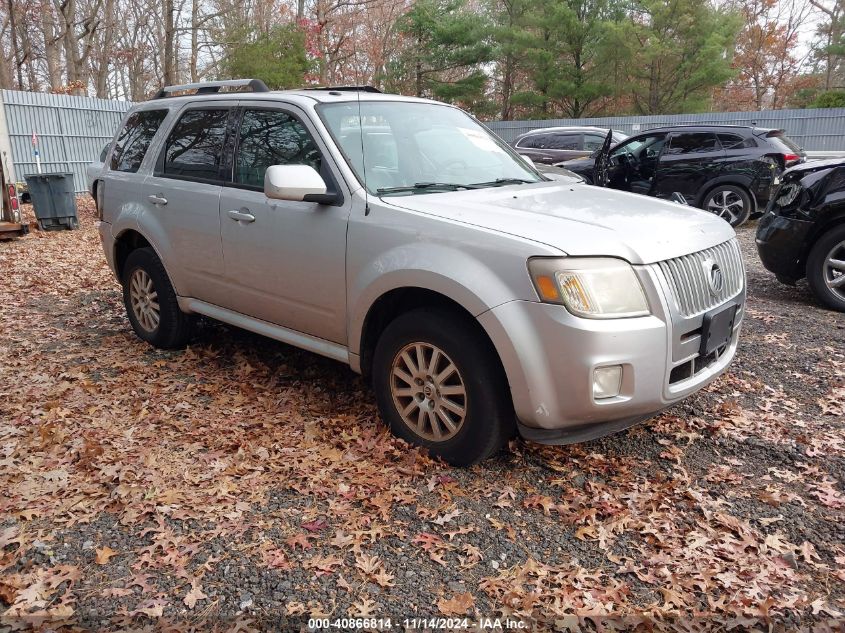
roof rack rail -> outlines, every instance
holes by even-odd
[[[152,99],[159,99],[171,96],[176,92],[195,90],[194,95],[218,94],[222,88],[249,88],[243,92],[269,92],[270,90],[262,80],[258,79],[239,79],[235,80],[229,80],[202,82],[162,87]]]
[[[374,87],[375,86],[363,85],[356,86],[354,85],[349,85],[347,86],[309,86],[302,89],[307,90],[332,91],[356,91],[382,94],[382,91]]]

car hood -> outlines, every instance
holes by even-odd
[[[634,264],[648,264],[705,249],[731,239],[736,234],[727,222],[711,214],[691,207],[644,196],[581,184],[544,182],[528,185],[499,187],[486,189],[382,198],[385,203],[404,209],[450,219],[520,237],[551,246],[571,256],[618,256]]]

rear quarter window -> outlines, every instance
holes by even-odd
[[[523,138],[517,143],[517,147],[529,149],[540,149],[549,147],[550,139],[549,135],[537,134]]]
[[[793,153],[798,154],[801,150],[800,146],[787,136],[784,134],[774,134],[776,135],[767,136],[768,141],[780,151],[786,149],[787,153]]]
[[[167,110],[147,110],[135,112],[131,114],[116,140],[110,163],[110,170],[133,173],[137,172],[150,145],[163,120],[167,114]],[[108,149],[107,145],[104,152]]]
[[[719,133],[718,137],[723,149],[728,150],[748,148],[756,147],[756,143],[752,137],[743,137],[742,135],[727,133]]]

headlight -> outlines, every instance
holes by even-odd
[[[528,261],[529,271],[540,299],[544,302],[565,305],[569,311],[578,316],[590,318],[615,318],[643,316],[651,313],[641,284],[630,264],[620,259],[609,258],[533,258]]]

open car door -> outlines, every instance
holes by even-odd
[[[609,159],[610,149],[613,141],[612,130],[609,130],[600,150],[596,157],[594,165],[594,185],[602,187],[607,187],[609,180]]]

